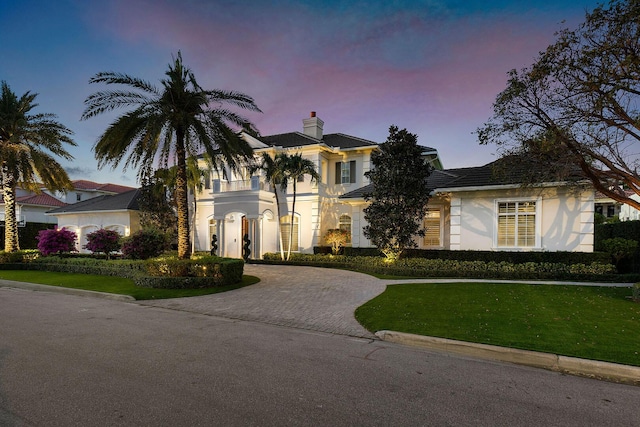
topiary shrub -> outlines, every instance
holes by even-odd
[[[123,239],[122,245],[121,249],[124,257],[134,259],[147,259],[161,255],[168,247],[169,242],[166,234],[152,228],[146,228],[148,229],[143,229]]]
[[[638,248],[638,242],[634,240],[617,237],[616,238],[606,239],[602,241],[602,247],[604,251],[610,254],[614,264],[618,267],[621,261],[632,257]]]
[[[120,241],[122,236],[116,230],[99,229],[94,232],[87,234],[87,243],[84,247],[93,253],[104,253],[108,259],[110,259],[110,255],[120,250],[121,245]]]
[[[337,255],[347,242],[349,237],[349,233],[345,230],[341,229],[329,229],[324,237],[325,242],[331,246],[333,255]]]
[[[37,237],[38,243],[38,250],[44,255],[58,254],[68,252],[76,251],[75,244],[77,237],[76,233],[66,229],[65,227],[60,229],[54,229],[40,230]]]

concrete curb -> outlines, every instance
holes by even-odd
[[[599,361],[595,361],[539,352],[515,349],[490,345],[473,343],[448,339],[383,330],[375,333],[380,340],[428,349],[448,352],[485,359],[506,362],[540,368],[572,375],[587,377],[632,385],[640,386],[640,367],[631,366]]]
[[[34,291],[59,293],[68,295],[72,295],[89,297],[128,302],[135,301],[135,298],[128,295],[115,294],[93,291],[54,286],[6,280],[0,280],[0,287],[5,287],[22,289]]]

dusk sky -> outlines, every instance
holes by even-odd
[[[585,0],[528,1],[524,0],[309,1],[279,0],[266,1],[242,0],[55,0],[0,0],[0,80],[5,80],[18,96],[29,90],[38,94],[36,112],[56,113],[59,121],[74,131],[77,147],[71,150],[76,160],[71,164],[61,161],[72,178],[136,186],[136,171],[123,172],[121,168],[97,170],[92,147],[116,113],[80,122],[85,97],[105,86],[87,84],[90,77],[101,71],[123,72],[158,84],[174,55],[181,50],[185,64],[193,70],[202,88],[235,90],[251,95],[263,113],[249,115],[263,136],[302,130],[302,121],[313,110],[325,122],[324,133],[343,133],[383,143],[392,124],[418,135],[419,144],[436,148],[446,168],[478,166],[494,160],[495,147],[480,146],[473,132],[491,116],[491,106],[497,94],[504,89],[508,70],[528,66],[554,39],[554,32],[565,27],[574,28],[598,2]]]

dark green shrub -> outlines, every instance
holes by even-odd
[[[615,238],[605,239],[602,243],[603,250],[610,255],[615,265],[618,266],[622,260],[629,259],[634,255],[638,248],[638,241],[617,237]]]
[[[127,258],[143,260],[161,255],[169,246],[169,242],[166,234],[156,229],[150,228],[139,230],[139,231],[123,239],[122,246],[122,254]]]
[[[223,258],[207,255],[205,256],[195,256],[191,259],[179,259],[175,257],[165,257],[150,259],[145,262],[146,273],[151,277],[172,278],[199,278],[207,280],[188,280],[184,282],[168,280],[158,280],[150,278],[140,278],[140,286],[153,286],[168,287],[178,286],[178,288],[196,286],[195,287],[232,285],[241,281],[244,270],[244,261],[234,258]]]
[[[0,251],[0,264],[29,262],[39,257],[40,252],[36,250],[31,249],[29,250],[22,250],[14,252],[10,252]]]

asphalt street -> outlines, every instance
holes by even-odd
[[[356,337],[268,324],[143,304],[0,287],[0,426],[112,426],[116,425],[191,426],[373,425],[600,426],[640,426],[640,388],[571,376],[533,368],[478,360],[412,348],[362,337]]]

